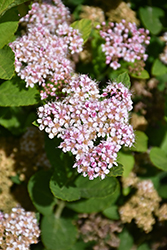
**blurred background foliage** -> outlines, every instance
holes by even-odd
[[[39,243],[30,247],[35,250],[83,250],[113,249],[124,250],[167,250],[167,121],[167,62],[161,61],[161,56],[165,51],[167,43],[164,39],[164,34],[167,30],[167,4],[165,0],[156,1],[135,0],[131,1],[97,0],[64,0],[63,3],[69,8],[72,15],[73,22],[84,18],[89,20],[83,33],[89,32],[84,45],[84,49],[77,58],[76,71],[80,73],[84,73],[101,82],[100,86],[104,85],[109,79],[114,80],[125,72],[124,78],[125,84],[131,83],[130,88],[134,105],[130,118],[136,134],[136,143],[131,149],[124,148],[118,153],[119,171],[113,172],[111,176],[102,181],[98,179],[91,182],[87,179],[78,176],[72,168],[73,157],[69,154],[63,154],[57,147],[58,143],[57,139],[50,140],[32,124],[36,119],[36,109],[40,104],[38,88],[26,89],[22,80],[14,74],[14,54],[8,44],[21,34],[21,29],[19,25],[19,18],[25,15],[33,2],[22,0],[7,0],[6,2],[0,1],[0,131],[0,210],[9,213],[14,206],[20,205],[27,210],[36,211],[38,215],[41,229],[41,238]],[[135,22],[138,27],[143,27],[149,30],[151,39],[147,50],[148,58],[143,72],[137,76],[129,72],[129,62],[121,62],[121,68],[114,70],[105,65],[105,56],[102,51],[101,46],[103,40],[94,28],[99,23],[106,21],[119,22],[123,19],[129,22]]]

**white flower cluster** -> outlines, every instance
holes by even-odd
[[[30,244],[35,244],[38,242],[38,238],[40,235],[40,231],[38,225],[37,220],[35,217],[35,213],[31,212],[27,212],[22,208],[13,208],[11,214],[6,214],[0,213],[0,248],[4,249],[5,250],[29,250],[30,248]]]

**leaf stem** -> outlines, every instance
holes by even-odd
[[[62,212],[66,204],[66,202],[61,200],[58,200],[58,202],[57,207],[55,212],[55,216],[57,219],[60,218]]]

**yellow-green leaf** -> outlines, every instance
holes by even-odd
[[[92,27],[92,23],[91,20],[87,19],[82,19],[78,21],[76,21],[73,23],[71,25],[72,28],[77,29],[79,30],[85,43],[89,37],[89,36],[91,32]]]
[[[0,77],[1,79],[10,80],[14,74],[15,67],[14,66],[14,54],[11,48],[7,46],[6,46],[2,49],[0,49]]]

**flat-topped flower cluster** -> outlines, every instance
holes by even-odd
[[[0,248],[7,250],[28,250],[30,249],[30,245],[34,243],[36,244],[38,242],[38,238],[40,235],[40,231],[38,225],[37,220],[35,217],[35,213],[33,212],[26,211],[22,208],[13,208],[11,213],[9,214],[0,212]]]
[[[41,99],[45,99],[49,95],[54,96],[56,95],[54,89],[61,88],[61,84],[74,70],[74,63],[72,60],[72,54],[82,51],[83,40],[78,30],[72,28],[69,24],[70,14],[67,8],[62,4],[60,0],[55,0],[55,6],[45,2],[41,4],[37,3],[32,4],[32,8],[25,17],[20,19],[20,24],[26,24],[27,31],[23,36],[18,38],[13,42],[10,45],[15,54],[15,69],[17,73],[26,83],[26,87],[32,87],[36,84],[42,85],[43,89],[41,92]]]
[[[105,43],[100,46],[102,46],[102,50],[105,54],[106,58],[106,64],[110,64],[108,65],[115,70],[121,67],[119,60],[122,59],[127,62],[131,62],[134,63],[136,59],[136,61],[144,61],[146,60],[148,56],[145,52],[146,50],[145,45],[149,44],[150,37],[148,36],[149,32],[149,31],[142,28],[137,29],[137,27],[135,23],[128,23],[127,24],[125,20],[122,20],[122,22],[118,23],[109,22],[107,26],[105,22],[102,23],[102,25],[97,25],[97,28],[100,32],[101,37],[105,40]]]
[[[36,121],[40,124],[39,129],[44,130],[48,133],[50,138],[59,137],[63,140],[60,144],[59,147],[65,152],[71,151],[75,158],[74,168],[76,167],[78,172],[86,176],[88,175],[90,180],[91,180],[100,176],[103,180],[113,166],[113,164],[117,165],[116,161],[117,157],[117,153],[123,145],[131,147],[134,142],[134,134],[132,126],[129,123],[129,116],[128,112],[132,109],[131,95],[128,89],[121,83],[109,82],[100,95],[97,83],[89,78],[87,75],[74,75],[68,85],[63,88],[62,92],[67,95],[61,100],[47,103],[43,106],[39,107],[38,112],[39,119]]]
[[[27,28],[31,28],[33,26],[43,25],[44,26],[53,34],[55,34],[59,24],[65,23],[70,25],[71,19],[71,14],[68,8],[63,4],[61,0],[43,0],[41,4],[37,2],[33,3],[31,9],[25,16],[20,19],[20,23],[26,24]]]

